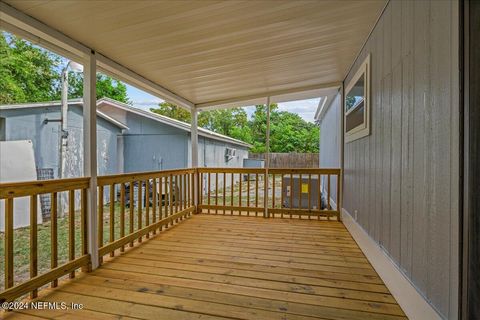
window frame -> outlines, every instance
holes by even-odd
[[[371,70],[371,56],[369,53],[368,55],[358,69],[345,88],[343,100],[344,128],[344,133],[345,143],[348,143],[370,135],[371,131],[371,105],[370,101],[371,91],[370,78]],[[358,107],[352,107],[350,110],[346,111],[346,102],[348,93],[363,75],[365,75],[364,82],[364,118],[363,123],[347,131],[347,116]]]

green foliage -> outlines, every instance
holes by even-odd
[[[244,109],[240,108],[206,111],[199,114],[198,122],[200,127],[244,141],[252,145],[251,152],[261,153],[266,151],[266,118],[267,120],[266,107],[263,105],[257,105],[250,121]],[[270,152],[318,152],[319,131],[319,127],[315,124],[304,121],[299,115],[284,111],[279,111],[276,104],[271,105],[270,125],[271,129],[270,140]],[[152,108],[151,111],[160,114],[179,120],[190,123],[190,113],[172,104],[164,102],[159,105],[159,108]]]
[[[185,122],[190,123],[191,119],[191,117],[190,112],[186,110],[168,102],[164,102],[160,103],[158,108],[150,108],[150,111],[162,115],[178,120]]]
[[[37,102],[59,100],[61,96],[61,89],[60,85],[61,75],[61,66],[63,61],[61,57],[32,44],[27,41],[19,39],[5,32],[0,32],[0,104],[5,104],[31,102]],[[125,103],[129,103],[126,85],[105,75],[97,74],[97,98],[108,97]],[[69,98],[81,98],[83,95],[83,74],[70,72],[69,75]]]
[[[106,97],[125,103],[130,103],[127,93],[127,88],[125,84],[119,81],[105,75],[97,73],[96,77],[97,79],[96,88],[97,92],[96,93],[97,99],[101,98]],[[83,95],[83,73],[69,72],[69,98],[81,98]]]
[[[52,98],[58,96],[59,89],[58,85],[60,78],[60,74],[54,69],[60,62],[60,58],[28,43],[18,39],[5,33],[0,33],[0,103],[3,104],[46,101],[53,100]]]

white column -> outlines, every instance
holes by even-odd
[[[98,256],[97,219],[97,141],[96,118],[96,59],[95,54],[92,50],[84,65],[83,118],[84,159],[84,175],[90,177],[90,186],[87,192],[87,212],[88,234],[88,252],[91,257],[92,270],[98,268]]]
[[[198,167],[198,112],[196,108],[192,108],[191,113],[191,166],[194,168]]]
[[[195,107],[191,109],[191,168],[198,168],[198,111]],[[194,205],[197,206],[199,199],[199,187],[198,174],[194,174],[194,190],[197,192],[194,192]]]
[[[270,97],[267,97],[267,102],[266,107],[267,111],[266,124],[266,140],[265,161],[265,169],[266,173],[265,178],[265,194],[264,198],[265,204],[264,202],[265,213],[264,217],[268,218],[269,217],[268,206],[268,201],[269,179],[269,175],[268,171],[270,164],[270,154],[269,156],[270,150]]]

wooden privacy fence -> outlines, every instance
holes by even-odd
[[[200,189],[198,211],[204,213],[257,216],[289,218],[315,217],[319,219],[323,216],[329,219],[333,217],[340,219],[340,213],[338,204],[341,198],[341,169],[282,169],[278,168],[270,169],[254,168],[198,168]],[[332,187],[334,181],[337,188],[336,196],[333,196]]]
[[[319,153],[270,153],[270,162],[269,167],[282,169],[283,168],[319,168]],[[265,160],[265,153],[249,153],[249,159],[261,159]]]
[[[5,290],[0,293],[0,302],[11,301],[30,292],[32,298],[37,297],[37,289],[50,282],[52,287],[57,287],[59,277],[67,276],[75,278],[75,271],[80,268],[90,270],[91,257],[88,251],[88,239],[96,232],[99,244],[98,255],[101,264],[105,255],[114,256],[116,252],[122,252],[147,238],[182,221],[193,213],[206,213],[270,217],[275,218],[340,218],[341,182],[341,169],[275,169],[251,168],[192,168],[186,169],[102,176],[97,178],[98,210],[98,230],[87,230],[87,192],[91,178],[82,178],[0,184],[0,199],[5,205],[5,260]],[[15,199],[29,196],[30,238],[30,276],[28,280],[14,278],[14,217]],[[49,235],[50,249],[50,268],[40,275],[38,265],[38,234],[37,229],[38,197],[45,194],[50,196],[52,205]],[[62,247],[67,244],[67,257],[59,259],[58,222],[60,210],[58,204],[58,198],[65,199],[67,211],[63,221],[67,221],[67,243],[59,243]],[[336,181],[337,189],[336,197],[332,198],[331,184]],[[80,194],[80,205],[76,209],[75,200],[76,193]],[[80,249],[76,249],[76,235],[81,243]]]
[[[77,178],[71,179],[10,183],[0,184],[0,200],[5,200],[5,262],[5,290],[0,293],[0,301],[10,301],[29,292],[32,299],[36,297],[38,288],[50,282],[52,287],[57,287],[59,277],[69,274],[70,278],[75,277],[75,270],[81,267],[88,268],[90,261],[90,256],[88,252],[88,236],[86,211],[87,197],[86,191],[89,185],[90,178]],[[14,212],[14,200],[21,197],[30,197],[30,279],[15,285],[14,280],[14,230],[13,226]],[[37,227],[38,197],[43,194],[49,194],[51,198],[50,243],[50,270],[38,276],[38,258]],[[58,197],[61,192],[68,192],[68,260],[59,265],[58,256],[58,236],[57,219]],[[74,201],[76,192],[80,192],[81,196],[80,222],[81,246],[81,252],[77,255],[75,251],[75,222],[76,214]]]

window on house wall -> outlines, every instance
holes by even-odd
[[[346,87],[345,92],[344,108],[345,114],[344,122],[345,134],[345,142],[350,142],[364,137],[370,135],[370,54],[368,56],[359,68]]]

